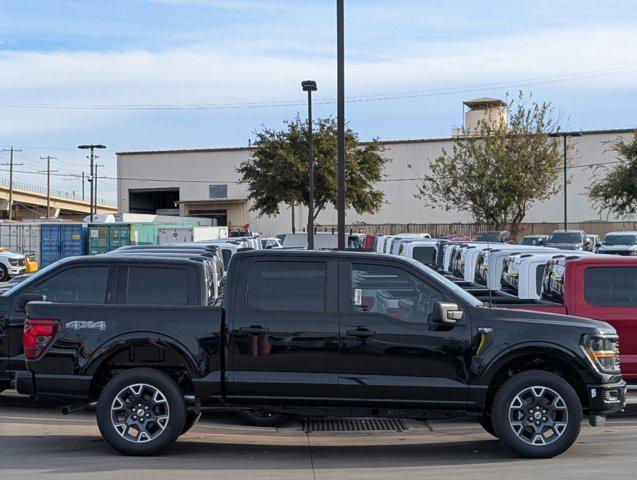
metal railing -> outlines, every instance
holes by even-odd
[[[46,195],[47,191],[46,187],[29,184],[23,182],[15,181],[14,180],[12,188]],[[59,197],[88,202],[88,200],[82,200],[81,195],[76,194],[75,192],[71,193],[54,189],[50,189],[51,196]],[[97,198],[97,204],[100,205],[116,206],[117,202],[113,200],[101,198]],[[0,179],[0,185],[9,187],[9,181],[6,179]]]

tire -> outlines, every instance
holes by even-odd
[[[98,401],[96,412],[98,427],[104,439],[112,448],[126,455],[154,455],[169,446],[181,435],[186,423],[186,407],[183,394],[175,381],[165,374],[157,370],[146,368],[136,368],[121,373],[112,378],[103,389]]]
[[[181,433],[182,435],[188,432],[197,422],[200,418],[202,414],[201,413],[197,414],[191,413],[187,413],[185,423]]]
[[[490,415],[485,414],[478,418],[480,424],[487,433],[496,438],[497,438]]]
[[[10,276],[7,269],[4,265],[0,264],[0,282],[2,282],[10,280]]]
[[[269,412],[265,410],[251,410],[249,411],[239,411],[238,414],[245,422],[252,426],[269,427],[276,427],[288,418],[287,415]]]
[[[504,445],[522,457],[533,458],[550,458],[561,454],[571,447],[579,435],[583,413],[580,400],[574,389],[567,381],[555,374],[544,371],[533,370],[519,373],[508,379],[496,393],[492,406],[491,415],[493,425],[496,435]]]

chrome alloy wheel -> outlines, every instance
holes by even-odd
[[[551,444],[562,436],[568,424],[568,409],[564,400],[555,390],[542,386],[533,386],[524,389],[516,395],[510,405],[508,418],[510,426],[519,439],[528,444],[539,446]]]
[[[140,383],[127,386],[117,394],[111,405],[111,422],[114,428],[122,438],[133,443],[144,443],[153,440],[162,434],[168,424],[170,414],[168,402],[165,395],[158,389],[151,385]]]

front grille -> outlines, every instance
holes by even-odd
[[[319,432],[402,432],[408,430],[402,419],[384,418],[351,418],[335,419],[308,418],[300,420],[300,429],[306,433]]]

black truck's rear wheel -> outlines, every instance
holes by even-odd
[[[572,446],[580,432],[582,417],[582,407],[578,395],[570,384],[557,375],[544,371],[526,371],[513,376],[502,385],[494,397],[491,416],[496,435],[507,447],[522,456],[533,458],[550,458],[562,453]]]
[[[157,453],[171,444],[181,435],[186,423],[186,408],[183,395],[177,384],[168,376],[160,371],[144,368],[138,368],[120,373],[110,380],[103,390],[99,398],[97,408],[97,418],[98,426],[103,437],[110,446],[122,453],[129,455],[151,455]]]
[[[254,426],[269,427],[276,427],[288,418],[288,415],[270,412],[266,410],[262,410],[254,409],[256,410],[243,411],[239,411],[238,415],[247,423]]]

